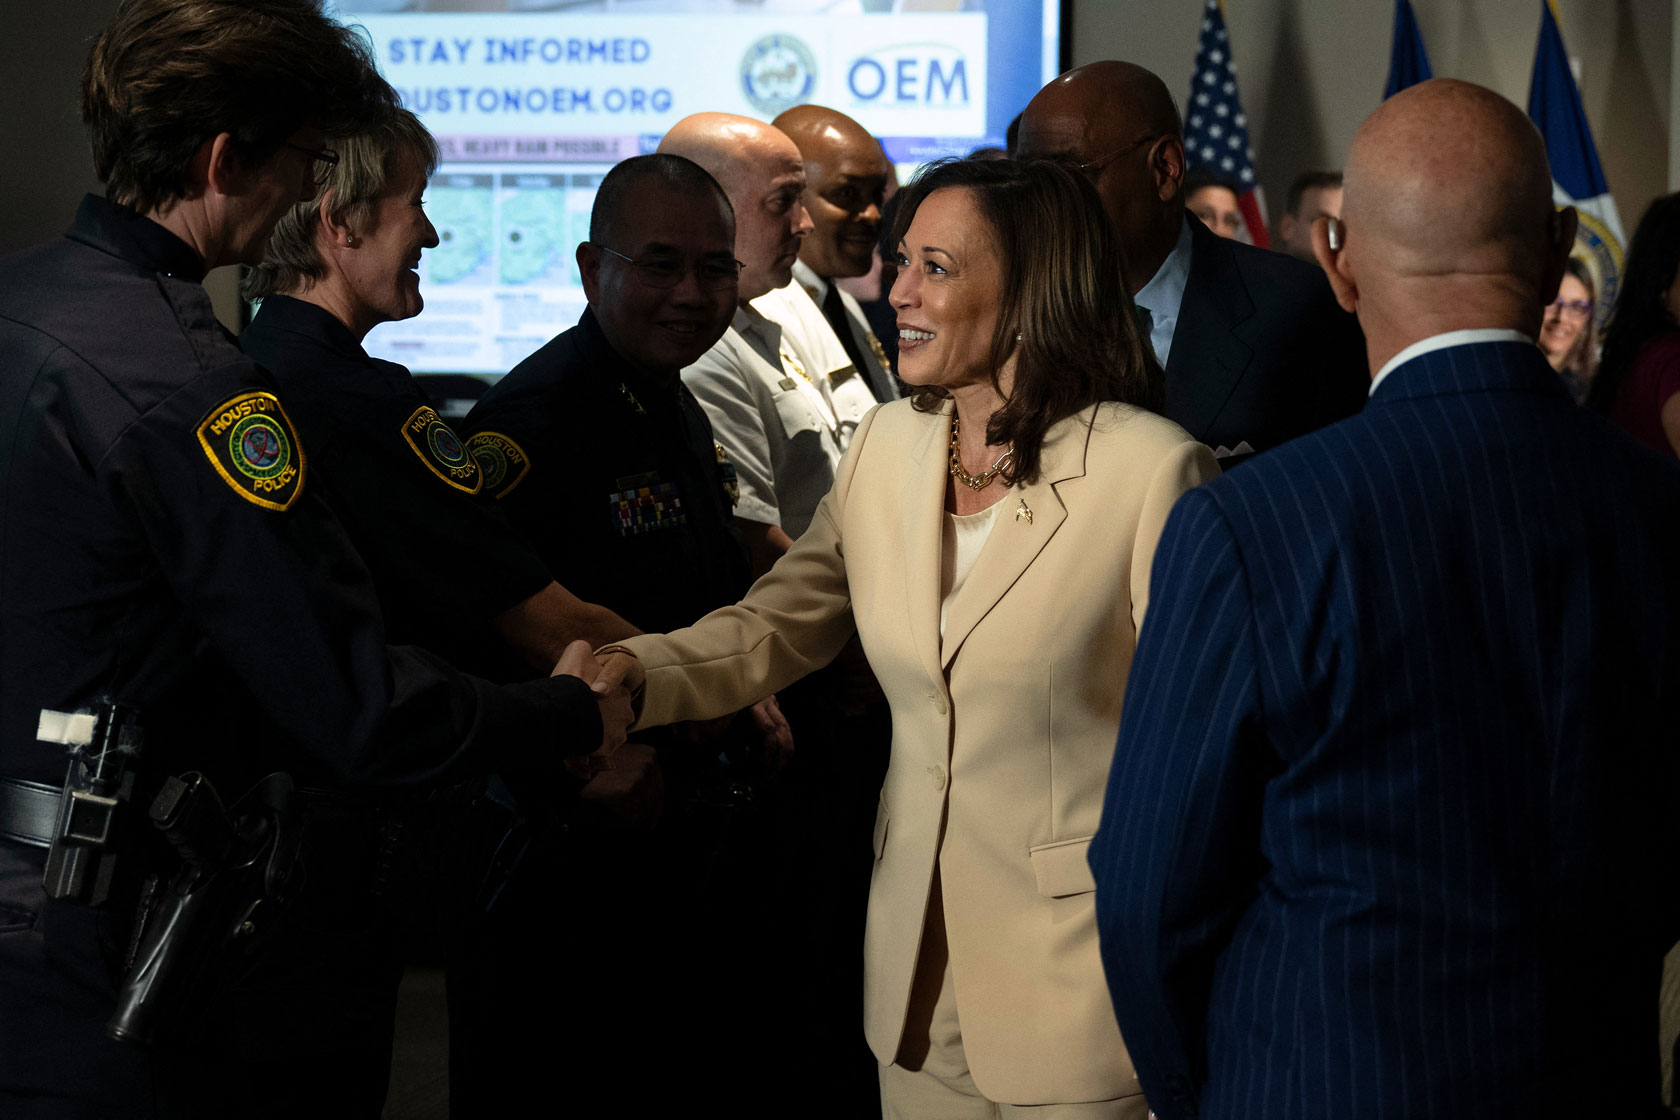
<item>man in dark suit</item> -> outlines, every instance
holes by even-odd
[[[1339,310],[1322,276],[1310,266],[1286,256],[1217,237],[1186,210],[1183,188],[1185,161],[1179,116],[1164,85],[1153,73],[1127,62],[1104,61],[1071,70],[1043,88],[1024,111],[1018,145],[1020,158],[1059,158],[1079,166],[1094,183],[1126,251],[1126,279],[1166,376],[1163,413],[1212,448],[1225,466],[1353,413],[1364,403],[1364,351],[1355,319]]]
[[[1164,529],[1100,829],[1091,850],[1106,971],[1123,1035],[1161,1120],[1237,1117],[1325,1118],[1658,1116],[1657,1002],[1662,956],[1680,929],[1670,870],[1680,827],[1680,469],[1574,405],[1532,342],[1574,239],[1574,212],[1554,212],[1542,140],[1519,109],[1479,86],[1436,80],[1390,98],[1360,129],[1347,170],[1345,223],[1317,222],[1314,247],[1342,306],[1357,311],[1376,375],[1363,413],[1285,446],[1185,496]]]

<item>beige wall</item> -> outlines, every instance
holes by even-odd
[[[0,11],[0,152],[0,253],[8,252],[51,236],[66,227],[83,192],[99,189],[77,111],[77,87],[89,42],[116,9],[116,0],[4,0]]]
[[[115,12],[118,0],[5,0],[0,12],[0,150],[6,154],[0,161],[0,255],[51,238],[67,228],[83,193],[100,190],[77,109],[79,79],[90,41]],[[206,285],[222,321],[235,327],[239,317],[236,270],[228,267],[211,274]]]
[[[1358,124],[1379,102],[1387,74],[1394,0],[1225,0],[1227,21],[1260,176],[1274,222],[1292,176],[1310,167],[1339,167]],[[1557,0],[1566,47],[1579,61],[1583,98],[1604,168],[1629,233],[1648,200],[1669,189],[1669,122],[1674,0]],[[1542,0],[1412,0],[1435,75],[1479,82],[1526,106]],[[1074,0],[1073,54],[1075,64],[1106,58],[1123,58],[1154,69],[1181,100],[1189,86],[1204,0]]]

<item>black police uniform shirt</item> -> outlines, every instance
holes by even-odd
[[[531,539],[556,579],[578,596],[605,605],[645,632],[661,632],[687,625],[714,608],[738,601],[751,581],[746,551],[734,524],[730,492],[734,477],[701,407],[674,373],[661,380],[637,370],[614,350],[588,308],[576,327],[549,341],[488,390],[463,423],[470,450],[485,472],[485,484],[515,527]]]
[[[284,296],[269,296],[238,341],[242,349],[276,378],[320,484],[373,574],[390,641],[421,644],[479,672],[528,676],[530,672],[497,657],[491,619],[542,590],[552,578],[530,544],[510,527],[483,491],[483,472],[463,441],[430,405],[405,367],[370,357],[343,323],[321,307]]]
[[[443,775],[465,761],[559,769],[560,755],[593,749],[602,734],[597,707],[582,682],[561,677],[498,687],[462,675],[421,649],[388,647],[368,572],[310,475],[310,463],[275,384],[217,323],[201,282],[203,265],[185,242],[132,211],[89,196],[66,238],[0,261],[0,776],[59,786],[66,772],[65,749],[35,740],[40,709],[74,710],[104,695],[139,707],[147,738],[110,905],[101,909],[46,898],[41,881],[44,850],[0,840],[0,1099],[77,1099],[88,1114],[151,1116],[158,1087],[144,1053],[104,1037],[140,876],[154,868],[139,842],[149,791],[161,776],[188,768],[203,770],[231,800],[254,778],[275,770],[379,782],[417,781]]]
[[[414,647],[388,647],[369,574],[312,478],[313,467],[275,384],[215,321],[197,256],[173,233],[127,209],[89,195],[66,238],[0,261],[0,776],[58,784],[65,773],[64,749],[35,741],[40,709],[73,710],[103,694],[139,706],[148,733],[147,769],[159,775],[186,764],[238,778],[311,765],[350,780],[403,783],[441,775],[470,754],[558,769],[556,754],[586,752],[600,742],[599,712],[584,686],[570,677],[493,687]]]

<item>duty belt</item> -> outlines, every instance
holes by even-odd
[[[0,778],[0,839],[43,849],[50,848],[56,831],[62,796],[60,787],[20,779]]]
[[[57,837],[62,807],[63,787],[19,779],[0,777],[0,840],[50,849]],[[69,713],[43,709],[40,714],[37,730],[38,740],[73,747],[81,747],[91,742],[98,725],[97,715],[87,711]]]

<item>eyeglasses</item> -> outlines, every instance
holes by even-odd
[[[1555,311],[1562,317],[1574,319],[1584,319],[1592,313],[1594,306],[1593,301],[1581,300],[1568,301],[1561,299],[1556,299],[1549,305],[1549,309]]]
[[[636,259],[598,243],[590,243],[603,251],[626,262],[638,270],[644,282],[651,287],[661,289],[674,288],[689,271],[689,266],[679,259],[672,257],[657,257]],[[710,291],[736,286],[745,263],[735,259],[709,258],[693,264],[693,270],[700,285]]]
[[[1073,164],[1073,168],[1085,175],[1094,183],[1108,166],[1116,160],[1141,146],[1160,139],[1163,134],[1155,134],[1140,139],[1099,159]]]
[[[312,181],[317,186],[322,186],[340,161],[339,153],[329,149],[310,149],[288,142],[282,142],[284,147],[310,156],[312,161],[311,170]]]

